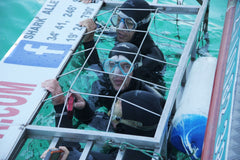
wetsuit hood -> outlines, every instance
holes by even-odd
[[[125,9],[129,8],[130,9],[151,9],[150,5],[144,0],[128,0],[126,1],[121,5],[120,9]],[[132,18],[137,22],[141,21],[142,19],[146,18],[150,15],[151,11],[149,10],[144,11],[128,10],[122,10],[123,13]]]
[[[154,136],[155,131],[160,118],[157,114],[161,115],[162,111],[163,105],[161,98],[149,92],[140,90],[134,90],[126,92],[125,92],[119,97],[125,100],[135,104],[143,108],[143,109],[137,107],[131,104],[124,101],[122,101],[122,119],[124,119],[136,121],[142,123],[143,127],[144,128],[137,128],[126,125],[121,123],[117,125],[118,132],[122,133],[135,135],[150,136]],[[155,113],[155,114],[148,112],[150,111]],[[145,110],[150,110],[148,111]]]
[[[155,133],[160,117],[141,109],[126,102],[122,101],[122,119],[131,120],[136,121],[142,123],[143,127],[140,129],[135,128],[124,124],[118,123],[117,128],[116,132],[127,134],[145,136],[153,137]],[[123,99],[140,106],[144,109],[151,111],[160,115],[162,113],[162,109],[164,105],[163,101],[161,101],[161,98],[149,92],[145,91],[137,90],[127,92],[123,93],[120,97]],[[130,150],[126,150],[124,155],[123,160],[140,160],[138,159],[145,160],[149,160],[152,158],[138,151],[129,149]]]
[[[110,51],[109,58],[110,58],[116,55],[118,56],[120,55],[124,56],[132,62],[134,59],[138,51],[138,47],[135,45],[131,43],[127,42],[122,42],[124,43],[120,43],[114,46],[116,47],[113,47],[111,53]],[[139,62],[140,60],[140,58],[137,58],[135,62]],[[125,52],[131,52],[129,53],[123,53]],[[138,57],[140,57],[139,55]]]
[[[128,1],[124,2],[120,8],[121,9],[133,8],[134,9],[146,9],[146,11],[128,10],[122,10],[126,15],[132,18],[137,22],[138,22],[144,19],[149,17],[151,12],[149,9],[151,9],[151,7],[146,1],[142,0],[126,0]],[[144,32],[135,32],[135,33],[132,38],[130,42],[133,43],[139,47],[141,43],[141,40],[144,38],[145,34]],[[149,21],[145,23],[137,26],[136,30],[140,30],[147,31],[150,21]],[[149,35],[146,37],[146,41],[152,41],[151,37]],[[151,44],[155,44],[151,42],[152,43],[147,43],[148,45]],[[145,54],[147,53],[142,53]],[[146,44],[145,42],[144,44]],[[150,45],[149,47],[151,47]],[[143,48],[145,48],[144,46]]]

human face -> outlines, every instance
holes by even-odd
[[[114,128],[116,128],[119,123],[118,117],[119,118],[123,117],[122,116],[122,104],[121,100],[117,100],[117,103],[116,101],[113,113],[113,118],[111,122]]]
[[[112,116],[111,122],[113,127],[116,129],[118,124],[120,123],[124,125],[126,125],[134,128],[141,129],[139,128],[143,127],[143,123],[142,122],[129,119],[125,119],[121,117],[123,116],[122,109],[122,102],[121,100],[117,100],[115,104]]]
[[[112,72],[113,73],[115,73],[113,74],[110,74],[109,73],[109,77],[112,85],[117,92],[120,88],[125,78],[125,76],[120,76],[123,75],[123,74],[119,67],[115,67]],[[110,58],[111,59],[114,61],[120,61],[118,62],[125,60],[130,61],[124,56],[120,55],[116,55]],[[124,90],[129,86],[131,79],[132,78],[128,77],[127,78],[121,89],[122,90]],[[129,73],[130,76],[132,76],[133,72]],[[120,75],[115,75],[114,74],[119,74]]]
[[[117,41],[120,42],[130,42],[133,37],[135,33],[134,31],[128,31],[117,29],[116,34],[117,32]],[[124,29],[126,29],[125,27]]]
[[[117,40],[120,42],[129,42],[132,38],[135,32],[134,31],[130,31],[136,29],[137,25],[137,24],[133,18],[127,16],[127,15],[120,11],[121,12],[118,12],[114,13],[111,19],[111,23],[117,28]],[[128,30],[121,30],[123,29],[130,29]]]

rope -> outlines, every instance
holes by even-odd
[[[192,153],[184,156],[182,159],[182,160],[191,159],[192,159],[192,156],[196,153],[196,149],[194,149]],[[193,159],[195,159],[194,157]]]
[[[158,153],[150,150],[142,149],[141,149],[134,145],[127,142],[123,142],[123,143],[119,145],[115,144],[116,145],[112,144],[113,143],[109,140],[105,143],[114,148],[119,148],[121,150],[133,150],[138,151],[156,160],[158,160],[160,157],[160,160],[163,160],[162,156]]]

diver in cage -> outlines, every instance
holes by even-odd
[[[109,58],[104,61],[103,65],[91,65],[97,70],[102,70],[106,73],[99,75],[100,79],[95,81],[92,85],[92,94],[98,95],[115,96],[118,92],[120,90],[119,94],[132,90],[142,90],[147,91],[155,95],[161,96],[162,103],[166,103],[164,97],[152,87],[142,82],[130,77],[130,76],[134,77],[136,69],[141,65],[141,57],[136,57],[134,64],[133,62],[139,47],[134,46],[136,45],[126,42],[115,45],[109,55]],[[105,97],[93,96],[89,96],[86,101],[80,94],[73,92],[74,100],[72,105],[73,107],[73,114],[77,121],[73,126],[78,126],[79,123],[89,123],[94,115],[99,114],[106,113],[110,110],[114,100],[113,98]],[[56,113],[56,124],[58,124],[59,116],[62,112],[63,106],[65,99],[58,81],[54,79],[44,81],[41,86],[49,91],[55,97],[52,99]],[[71,122],[67,121],[68,117],[66,113],[64,112],[61,125],[62,124],[66,126],[67,122],[69,127],[73,127]]]
[[[141,58],[136,58],[136,62],[132,63],[136,55],[138,48],[134,45],[130,43],[126,42],[124,43],[120,43],[115,46],[110,53],[109,56],[101,66],[106,73],[101,76],[103,78],[96,81],[92,84],[92,93],[98,95],[102,95],[115,96],[119,89],[121,94],[128,91],[135,90],[143,90],[148,92],[159,97],[161,104],[165,105],[165,100],[162,95],[153,88],[142,82],[130,77],[130,76],[134,76],[135,69],[141,65]],[[110,98],[94,96],[89,96],[87,100],[83,99],[81,95],[76,92],[72,91],[72,95],[75,99],[72,104],[73,108],[73,120],[69,118],[68,111],[66,107],[63,113],[61,122],[59,127],[76,128],[80,125],[80,128],[83,129],[81,124],[87,124],[92,121],[93,118],[98,117],[106,117],[107,113],[111,109],[114,99]],[[47,80],[42,83],[42,87],[50,91],[54,98],[52,99],[56,113],[55,119],[57,124],[59,123],[60,117],[63,110],[65,99],[61,88],[58,81],[55,79],[50,79],[52,80]],[[71,151],[78,150],[79,146],[75,143],[64,142],[60,145],[68,146]],[[105,126],[100,124],[96,129],[102,130]],[[99,64],[94,66],[99,70]],[[124,80],[126,76],[126,80]],[[105,75],[108,74],[108,76]]]
[[[164,56],[162,52],[154,42],[149,33],[145,36],[146,32],[149,26],[151,17],[151,10],[150,12],[151,7],[146,1],[142,0],[127,0],[120,6],[116,12],[112,14],[111,21],[112,25],[117,28],[116,33],[116,43],[129,42],[134,44],[141,49],[141,54],[157,60],[157,61],[144,57],[142,59],[143,65],[136,70],[135,73],[136,77],[140,78],[147,81],[163,86],[165,86],[165,83],[163,79],[163,75],[165,71],[165,60]],[[84,26],[90,34],[86,34],[83,38],[83,43],[85,50],[93,47],[95,42],[94,41],[94,31],[98,27],[92,19],[88,19],[80,22],[80,26]],[[95,48],[88,61],[88,64],[95,64],[100,62],[96,49]],[[85,58],[89,55],[91,50],[87,50],[85,53]],[[160,90],[161,94],[165,94],[165,91]],[[92,2],[88,0],[84,2],[86,3]],[[135,9],[144,9],[142,10],[133,10]]]
[[[118,133],[134,135],[145,136],[150,137],[154,137],[155,132],[160,119],[161,112],[164,105],[160,97],[151,93],[146,91],[136,90],[131,90],[133,91],[124,92],[117,100],[114,105],[113,112],[109,111],[108,117],[104,117],[95,116],[89,126],[98,130],[106,131],[110,118],[110,113],[112,113],[111,123],[112,131]],[[102,146],[102,150],[98,152],[92,150],[88,156],[87,160],[104,160],[102,159],[112,160],[116,158],[117,151],[116,146],[112,146],[111,144],[107,143]],[[145,160],[150,160],[153,156],[151,152],[149,154],[149,150],[140,149],[136,150],[136,148],[126,150],[124,155],[123,160],[140,160],[138,159]],[[63,160],[68,159],[70,160],[79,159],[81,155],[81,152],[75,150],[69,152],[66,147],[59,146],[59,148],[64,150],[65,155]],[[103,128],[99,128],[99,125],[106,126]],[[46,152],[40,157],[44,158]],[[143,154],[148,153],[149,155]]]

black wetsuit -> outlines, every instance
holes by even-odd
[[[112,106],[114,99],[112,98],[99,97],[93,96],[89,96],[88,100],[86,100],[86,106],[83,110],[74,109],[74,116],[82,122],[86,123],[90,122],[95,113],[95,112],[98,108],[103,106],[110,110]],[[92,88],[92,92],[93,94],[111,96],[115,96],[117,92],[114,90],[113,86],[112,86],[107,74],[97,73],[99,79],[93,83]],[[164,100],[163,96],[160,94],[154,89],[148,85],[140,81],[134,80],[132,78],[128,88],[121,92],[120,93],[126,92],[132,90],[142,90],[150,92],[157,95],[163,99]],[[97,64],[95,64],[90,66],[90,68],[97,70],[102,70],[101,66]]]
[[[104,113],[99,113],[95,111],[100,107],[105,106],[109,110],[111,109],[114,99],[110,98],[105,98],[101,97],[91,96],[86,101],[86,106],[83,110],[79,110],[74,108],[74,116],[82,123],[86,123],[90,126],[98,130],[102,130],[102,131],[106,130],[109,121],[109,117]],[[110,80],[108,79],[108,75],[100,73],[97,73],[99,79],[94,82],[92,86],[92,93],[99,95],[104,95],[115,96],[116,92],[112,86]],[[131,79],[131,81],[128,88],[119,94],[121,94],[133,90],[142,90],[158,96],[164,106],[165,100],[156,90],[142,82]],[[67,142],[62,142],[61,145],[67,146],[70,152],[68,159],[70,160],[78,158],[81,156],[81,151],[79,151],[79,143]],[[88,158],[88,160],[99,160],[106,159],[111,160],[115,159],[116,154],[118,150],[111,150],[111,154],[107,154],[93,151]],[[71,117],[68,117],[65,110],[65,114],[62,118],[61,125],[59,126],[69,128],[73,128],[72,121]],[[54,106],[56,113],[61,113],[62,111],[63,104]],[[98,64],[90,65],[90,68],[98,70],[102,68]],[[127,151],[127,155],[129,158],[132,154],[135,155],[136,153],[132,151]],[[60,117],[56,117],[56,125],[58,122]],[[140,157],[144,157],[144,154],[140,154]],[[113,131],[111,127],[109,131]],[[148,159],[147,155],[145,158]]]
[[[151,35],[147,35],[141,48],[141,54],[158,60],[162,62],[155,61],[151,59],[143,57],[142,60],[143,66],[137,69],[135,72],[136,77],[153,83],[158,84],[162,86],[165,86],[165,83],[163,79],[164,74],[165,70],[165,60],[164,56],[162,52],[154,42],[150,36]],[[137,38],[142,36],[138,32],[138,36],[135,36],[131,42],[132,43],[139,47],[140,47],[141,43],[141,41],[137,40],[140,38]],[[164,94],[164,92],[161,92],[161,94]]]
[[[135,77],[163,86],[165,86],[165,83],[163,78],[165,70],[165,60],[164,56],[162,52],[154,42],[151,37],[150,35],[147,35],[142,46],[141,47],[141,54],[158,60],[162,62],[155,61],[151,59],[144,57],[142,59],[142,66],[136,69],[135,72]],[[88,60],[88,65],[95,64],[99,64],[100,62],[96,49],[94,49],[93,52]],[[138,47],[140,47],[142,41],[138,39],[143,39],[144,35],[143,33],[135,33],[133,39],[129,42],[134,44]],[[89,41],[91,42],[87,42],[83,43],[85,49],[88,49],[93,47],[95,42],[93,41]],[[91,50],[87,50],[89,51],[85,51],[85,57],[87,58]],[[165,95],[165,91],[163,90],[157,90],[163,95]]]

